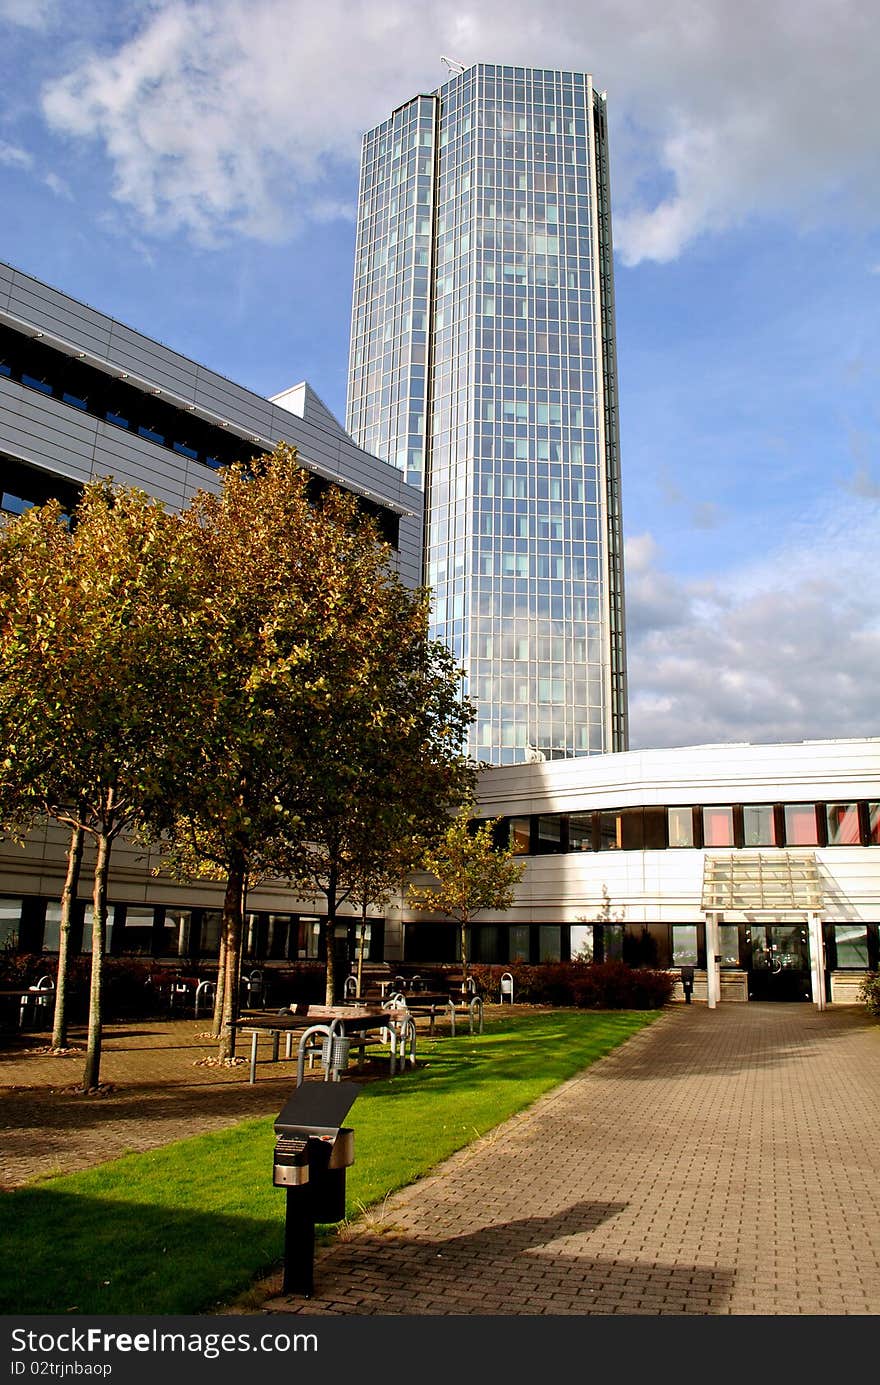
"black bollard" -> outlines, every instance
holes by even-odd
[[[282,1288],[283,1293],[296,1294],[309,1298],[313,1295],[314,1283],[315,1223],[310,1185],[306,1183],[299,1186],[287,1188],[284,1245],[284,1274]]]

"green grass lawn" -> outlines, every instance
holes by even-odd
[[[36,1182],[0,1197],[0,1311],[7,1313],[197,1314],[230,1300],[282,1257],[284,1193],[272,1186],[273,1118],[263,1118],[138,1154],[132,1154],[83,1172]],[[364,1085],[347,1121],[355,1132],[355,1165],[348,1172],[347,1213],[351,1217],[412,1180],[618,1045],[656,1017],[656,1012],[555,1011],[505,1017],[487,1026],[484,1035],[419,1041],[419,1057],[426,1065],[393,1080]]]

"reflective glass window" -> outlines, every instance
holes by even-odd
[[[805,846],[818,844],[817,814],[815,804],[787,804],[784,808],[786,846]]]
[[[558,962],[561,958],[561,927],[557,925],[539,925],[539,962]]]
[[[152,948],[154,914],[152,909],[128,907],[126,909],[122,946],[125,952],[142,955],[150,955]]]
[[[618,815],[620,844],[622,850],[641,850],[644,844],[643,821],[643,810],[639,808],[622,810]]]
[[[244,952],[245,956],[256,957],[261,955],[259,941],[259,932],[260,916],[256,913],[247,913],[244,917],[243,922]]]
[[[739,967],[739,926],[734,924],[720,924],[718,928],[719,946],[722,967]]]
[[[671,942],[669,925],[661,924],[624,924],[623,953],[623,960],[630,965],[666,968],[671,965]]]
[[[604,950],[604,957],[606,961],[623,959],[623,947],[624,929],[622,924],[606,924],[601,925]]]
[[[23,902],[20,898],[1,898],[0,903],[0,947],[17,944],[19,935]]]
[[[598,815],[599,825],[599,851],[619,850],[621,846],[621,814],[613,812],[600,811]]]
[[[744,805],[743,810],[743,845],[747,847],[776,846],[775,813],[772,805]]]
[[[868,840],[870,845],[880,845],[880,803],[870,803],[866,804],[868,816]]]
[[[827,841],[829,846],[844,845],[860,845],[860,831],[858,805],[854,803],[840,804],[828,803],[826,807]]]
[[[569,818],[569,851],[588,851],[592,849],[593,814],[589,813],[583,814],[572,814]]]
[[[557,853],[562,851],[562,826],[563,820],[560,815],[540,815],[537,821],[537,853],[542,854]]]
[[[61,906],[60,901],[49,901],[46,905],[42,947],[43,951],[58,952],[60,944],[60,928]],[[0,924],[0,934],[2,934],[2,924]],[[0,902],[0,908],[2,908],[2,902]]]
[[[317,959],[320,954],[320,935],[321,919],[315,916],[300,917],[298,927],[298,941],[297,954],[300,959]],[[458,929],[453,931],[458,937]]]
[[[570,956],[573,961],[592,962],[594,955],[594,937],[592,925],[579,925],[571,925],[570,932]]]
[[[509,928],[508,949],[508,960],[512,962],[521,961],[526,962],[530,961],[530,931],[528,925],[514,925]]]
[[[91,954],[93,941],[93,905],[87,905],[84,912],[81,951],[85,954]],[[114,909],[110,905],[107,910],[105,952],[111,952],[111,941],[113,929]]]
[[[645,849],[650,850],[664,849],[666,845],[666,811],[661,807],[649,807],[644,809],[643,818],[643,844]]]
[[[852,924],[834,925],[834,935],[836,954],[836,966],[841,969],[850,968],[868,969],[867,929],[862,925]]]
[[[530,848],[530,819],[526,817],[509,818],[509,844],[514,854],[529,854]]]
[[[709,806],[702,809],[704,846],[711,847],[733,846],[734,842],[733,811],[732,807],[724,806]]]
[[[269,958],[285,959],[291,956],[296,957],[296,930],[292,915],[270,913],[267,917],[266,954]],[[291,944],[294,948],[291,954]],[[369,923],[367,927],[369,933]]]
[[[475,930],[475,961],[486,964],[492,964],[502,960],[499,955],[499,928],[495,925],[481,925]]]
[[[672,925],[672,966],[696,966],[698,961],[697,940],[697,925]]]
[[[200,932],[199,947],[200,955],[213,957],[218,954],[221,919],[221,911],[207,910],[203,912]]]
[[[184,957],[189,956],[192,932],[192,910],[170,907],[166,908],[159,954],[166,956],[175,956]]]
[[[692,808],[688,807],[669,807],[667,811],[668,844],[672,848],[686,848],[694,846],[693,818]]]

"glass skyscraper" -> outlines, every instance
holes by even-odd
[[[478,714],[469,749],[478,760],[500,763],[627,749],[627,713],[613,285],[605,99],[585,74],[481,64],[455,75],[432,94],[415,96],[364,137],[357,227],[347,427],[361,447],[396,465],[425,492],[425,581],[433,590],[433,630],[460,658]]]

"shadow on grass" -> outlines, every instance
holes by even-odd
[[[0,1197],[0,1309],[5,1312],[181,1313],[205,1311],[237,1294],[281,1255],[283,1200],[271,1185],[273,1122],[269,1116],[104,1164]],[[484,1035],[426,1043],[426,1067],[365,1088],[353,1124],[357,1133],[358,1157],[349,1182],[350,1213],[428,1171],[437,1161],[531,1102],[544,1091],[582,1069],[648,1022],[645,1016],[620,1016],[590,1024],[588,1017],[543,1017],[526,1025],[502,1023]],[[193,1093],[184,1087],[178,1097],[191,1102]],[[535,1053],[542,1058],[536,1078]]]
[[[207,1212],[87,1197],[37,1185],[16,1193],[14,1215],[0,1226],[0,1312],[7,1314],[38,1313],[182,1313],[202,1311],[241,1292],[252,1281],[255,1263],[267,1267],[283,1255],[283,1202],[279,1199],[275,1214],[261,1217],[225,1211]]]

